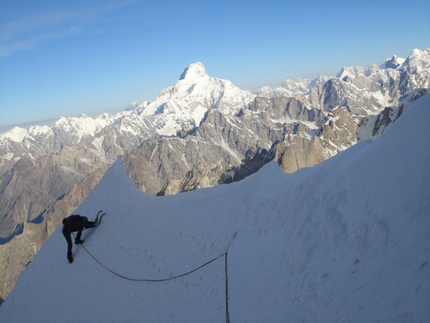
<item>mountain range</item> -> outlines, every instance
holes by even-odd
[[[267,163],[257,172],[241,181],[169,196],[155,197],[138,190],[128,175],[123,158],[118,158],[75,211],[93,219],[100,208],[107,213],[99,227],[83,231],[84,244],[73,248],[75,259],[70,265],[66,258],[66,243],[59,226],[19,277],[16,286],[0,309],[0,321],[9,322],[335,322],[428,322],[430,318],[430,256],[428,248],[430,225],[430,149],[430,138],[428,129],[430,93],[415,101],[387,130],[374,140],[364,140],[311,168],[301,169],[291,174],[284,174],[276,162]]]
[[[0,264],[0,297],[5,298],[13,287],[18,275],[65,216],[77,208],[118,156],[122,155],[126,172],[137,188],[152,195],[168,195],[240,180],[257,171],[268,162],[276,161],[284,172],[291,173],[301,168],[313,166],[364,140],[376,138],[419,98],[426,94],[430,81],[430,48],[422,51],[416,49],[405,59],[394,56],[381,65],[344,67],[336,77],[319,77],[315,79],[286,80],[279,88],[271,89],[266,87],[255,93],[240,89],[229,81],[208,76],[202,63],[196,63],[188,66],[174,85],[162,90],[152,102],[134,103],[125,111],[112,115],[106,113],[94,118],[83,115],[79,117],[63,117],[51,127],[35,126],[28,129],[15,128],[0,136],[0,253],[2,260]]]

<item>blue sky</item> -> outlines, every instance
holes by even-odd
[[[114,0],[92,1],[34,1],[0,0],[0,127],[21,124],[66,116],[74,116],[83,113],[95,115],[105,111],[124,109],[133,102],[154,99],[159,91],[175,83],[186,66],[197,61],[203,62],[210,76],[227,79],[243,89],[256,90],[265,85],[278,86],[285,78],[312,77],[320,75],[336,75],[342,66],[379,64],[394,54],[406,58],[414,48],[423,49],[430,47],[430,5],[427,0],[395,1],[273,1],[163,1]]]

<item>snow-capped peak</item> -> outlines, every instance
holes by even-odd
[[[3,140],[7,138],[11,140],[16,142],[20,142],[27,136],[28,132],[26,129],[19,127],[15,127],[1,135],[0,136],[0,140]]]
[[[258,90],[257,93],[258,96],[268,97],[289,96],[293,96],[296,94],[300,94],[307,95],[310,91],[312,89],[324,83],[332,77],[326,76],[320,76],[314,79],[307,78],[303,79],[298,77],[296,80],[288,79],[282,82],[280,87],[272,88],[265,86]]]
[[[164,89],[158,95],[152,102],[140,104],[135,107],[141,117],[149,117],[154,119],[153,121],[156,126],[158,134],[167,136],[174,135],[179,131],[188,131],[198,125],[203,118],[206,112],[210,109],[217,109],[226,113],[235,113],[240,109],[246,106],[255,96],[250,91],[240,89],[235,86],[229,81],[208,76],[205,67],[200,61],[189,65],[181,75],[179,80],[174,85]]]
[[[408,72],[412,74],[421,73],[424,71],[428,71],[430,64],[430,48],[425,49],[427,50],[422,51],[418,49],[414,49],[411,54],[404,62],[402,66],[402,68],[404,68],[408,70]],[[427,77],[427,80],[421,84],[421,87],[428,87],[428,83],[429,81]]]
[[[180,80],[184,80],[197,81],[202,77],[208,76],[208,75],[204,66],[201,62],[197,62],[197,63],[190,64],[189,66],[185,68],[179,79]]]
[[[397,55],[393,55],[393,57],[387,59],[386,62],[381,65],[380,66],[381,69],[385,69],[390,68],[395,69],[402,65],[406,59],[398,57]]]
[[[51,130],[51,128],[49,126],[45,125],[41,126],[33,126],[29,128],[28,134],[33,137],[39,135],[41,135],[49,133]]]

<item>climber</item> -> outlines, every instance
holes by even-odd
[[[66,240],[68,245],[67,256],[69,263],[73,262],[72,246],[71,233],[78,231],[75,240],[75,244],[81,244],[85,241],[81,239],[81,234],[84,229],[96,227],[100,222],[98,218],[102,211],[99,211],[95,220],[96,221],[88,221],[88,218],[80,215],[71,215],[68,217],[63,219],[63,227],[62,232]]]

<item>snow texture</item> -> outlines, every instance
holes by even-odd
[[[230,322],[430,322],[430,316],[430,148],[428,121],[430,117],[430,94],[414,102],[406,112],[375,141],[364,141],[312,168],[300,170],[290,175],[282,173],[276,163],[269,163],[255,174],[239,182],[166,197],[153,197],[137,190],[126,174],[120,158],[106,173],[102,180],[75,212],[92,218],[100,208],[107,212],[100,227],[84,232],[85,248],[106,267],[124,276],[140,279],[162,279],[185,273],[213,259],[218,258],[206,266],[186,276],[162,282],[135,282],[115,276],[100,265],[80,246],[74,246],[75,262],[69,265],[66,258],[66,243],[59,226],[20,277],[15,288],[0,309],[0,322],[226,322],[226,282],[224,254],[228,251],[228,309]]]

